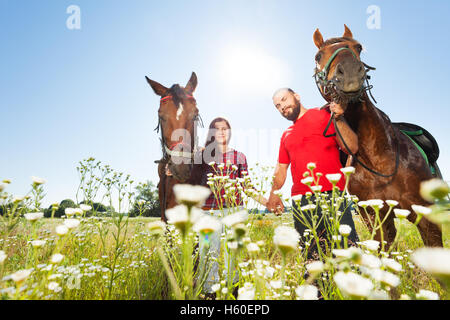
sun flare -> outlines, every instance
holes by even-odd
[[[289,83],[290,78],[287,66],[280,60],[261,49],[252,47],[233,46],[222,50],[223,54],[220,58],[220,72],[219,76],[226,88],[235,93],[244,92],[260,93],[269,91],[273,91],[280,87]]]

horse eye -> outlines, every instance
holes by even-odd
[[[321,58],[322,58],[322,54],[320,53],[318,53],[315,57],[316,62],[320,62]]]
[[[362,51],[362,47],[359,43],[357,46],[356,44],[356,49],[360,54]]]

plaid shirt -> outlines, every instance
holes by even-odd
[[[220,164],[216,163],[212,166],[208,165],[204,173],[204,177],[205,185],[208,178],[208,174],[211,173],[214,177],[219,175],[224,176],[228,175],[230,180],[236,180],[236,178],[244,178],[246,173],[248,169],[247,162],[246,158],[244,154],[235,150],[231,150],[223,154],[222,164],[225,166],[222,170],[219,167]],[[224,197],[225,193],[225,188],[221,188],[220,193],[219,199],[217,199],[213,191],[202,207],[205,210],[215,210],[220,209],[220,202],[222,205],[222,207],[227,207],[227,203]],[[242,205],[242,201],[239,190],[235,190],[235,201],[238,206]],[[232,165],[237,166],[237,170],[232,170]],[[238,183],[233,183],[233,186],[238,186]],[[227,166],[227,163],[231,165]]]

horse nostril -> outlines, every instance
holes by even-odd
[[[340,65],[338,65],[337,67],[336,74],[338,75],[342,75],[340,76],[344,75],[344,71],[342,66]]]

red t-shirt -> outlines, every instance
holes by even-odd
[[[291,191],[292,196],[305,193],[312,190],[306,185],[301,183],[304,171],[310,171],[306,168],[308,163],[313,162],[316,164],[315,174],[319,172],[323,173],[318,185],[322,185],[322,191],[328,191],[332,190],[332,185],[325,176],[326,174],[341,173],[342,166],[340,162],[339,147],[335,136],[327,138],[323,136],[323,132],[330,118],[330,114],[325,110],[321,110],[317,107],[309,110],[283,133],[280,145],[278,162],[284,164],[291,164],[291,171],[293,183]],[[341,191],[345,186],[345,179],[343,174],[337,185]],[[326,134],[328,135],[336,132],[332,122]]]

